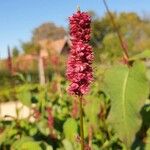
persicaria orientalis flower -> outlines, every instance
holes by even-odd
[[[51,107],[47,107],[46,110],[48,114],[48,126],[50,129],[53,128],[54,124],[54,118],[52,112],[52,108]]]
[[[67,68],[67,77],[70,82],[71,82],[68,89],[68,92],[71,94],[79,95],[80,96],[87,93],[89,89],[90,84],[93,80],[92,68],[91,66],[93,58],[93,53],[92,48],[89,44],[90,38],[91,28],[90,30],[91,17],[85,12],[77,11],[77,13],[73,14],[74,15],[69,18],[70,24],[70,29],[71,43],[71,47],[70,54],[68,59]]]

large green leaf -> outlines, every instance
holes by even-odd
[[[97,126],[98,120],[98,114],[100,110],[99,111],[100,107],[100,98],[99,97],[95,97],[91,95],[90,94],[87,98],[87,103],[84,110],[85,110],[85,113],[88,118],[89,121],[91,125]]]
[[[143,106],[146,99],[147,98],[149,89],[148,88],[148,82],[146,78],[145,73],[146,72],[144,64],[141,62],[135,62],[132,67],[128,67],[124,65],[117,65],[113,67],[106,72],[106,75],[104,80],[105,86],[105,92],[110,96],[111,102],[111,108],[110,113],[108,118],[115,130],[119,138],[129,147],[134,140],[136,133],[139,129],[141,125],[141,120],[140,111],[142,106]]]
[[[142,52],[133,56],[128,60],[132,60],[130,61],[135,60],[141,59],[150,58],[150,50],[146,50]]]
[[[32,138],[28,137],[22,137],[22,138],[13,143],[12,148],[15,150],[42,150],[41,146],[40,148],[40,143],[33,140]]]
[[[66,122],[64,123],[63,128],[63,129],[66,139],[73,141],[74,141],[77,135],[78,126],[76,120],[72,119],[73,118],[68,118]]]
[[[84,135],[86,139],[88,136],[88,130],[91,126],[93,128],[91,129],[95,132],[93,133],[98,133],[97,130],[99,130],[99,125],[98,127],[99,120],[98,115],[100,111],[100,98],[97,94],[96,96],[94,95],[90,95],[86,97],[87,101],[87,102],[84,108],[85,116],[87,117],[88,121],[87,123],[85,119],[84,124],[84,130],[85,134]]]

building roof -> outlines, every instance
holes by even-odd
[[[68,38],[66,37],[62,38],[64,39],[54,40],[56,41],[48,40],[43,40],[38,43],[40,44],[42,51],[41,49],[41,54],[42,56],[46,56],[47,54],[45,53],[49,52],[53,54],[54,53],[56,53],[61,54],[66,43],[67,45],[68,43],[68,47],[70,47],[70,42]]]

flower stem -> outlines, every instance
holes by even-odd
[[[81,144],[81,150],[84,150],[84,135],[83,122],[83,111],[82,100],[83,102],[82,96],[79,97],[80,109],[80,130]]]

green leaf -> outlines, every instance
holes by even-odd
[[[90,95],[85,99],[87,99],[87,103],[84,110],[85,110],[85,113],[88,118],[89,122],[92,126],[97,126],[98,122],[98,115],[100,107],[100,101],[99,97],[95,97],[95,96]]]
[[[65,150],[74,150],[73,147],[72,143],[68,140],[66,139],[65,138],[62,142],[64,146]]]
[[[27,106],[31,106],[31,93],[27,90],[25,90],[17,94],[18,101],[19,99],[23,104]]]
[[[13,128],[9,127],[7,127],[0,135],[0,145],[8,140],[9,142],[10,140],[13,136],[17,134],[17,130]]]
[[[24,142],[18,150],[35,150],[33,149],[38,150],[42,150],[42,149],[39,144],[38,142],[30,141],[26,142]]]
[[[42,150],[41,146],[40,148],[40,143],[33,140],[32,138],[28,137],[22,137],[22,138],[13,143],[12,148],[15,150],[34,150],[34,149],[38,150]]]
[[[32,126],[29,130],[29,135],[34,136],[37,132],[38,131],[37,128],[33,127]]]
[[[92,144],[92,146],[93,150],[100,150],[100,149],[96,144]]]
[[[145,101],[148,96],[149,89],[148,86],[148,82],[146,78],[146,72],[144,64],[141,62],[135,62],[132,67],[128,67],[124,65],[117,65],[112,68],[106,72],[106,75],[104,80],[105,86],[105,92],[110,96],[111,102],[111,108],[108,120],[112,123],[112,125],[118,136],[127,146],[130,146],[134,140],[136,132],[138,131],[141,125],[141,120],[140,111]]]
[[[37,126],[39,130],[43,135],[48,136],[50,133],[48,126],[47,120],[43,118],[42,120],[37,123]]]
[[[26,81],[25,76],[24,78],[23,74],[19,73],[16,73],[15,76],[18,77],[19,80],[25,83]]]
[[[150,150],[150,127],[147,132],[146,144],[145,145],[145,150]]]
[[[40,145],[42,148],[42,150],[53,150],[52,146],[47,143],[43,141],[41,141]]]
[[[132,60],[130,61],[141,59],[150,58],[150,50],[146,50],[134,56],[133,56],[128,60]]]
[[[76,120],[75,120],[71,118],[68,118],[70,119],[66,119],[68,120],[64,123],[63,128],[64,133],[66,138],[69,140],[74,141],[77,134],[78,127],[77,124]]]
[[[46,149],[44,150],[53,150],[52,146],[51,146],[47,144],[46,147]]]

